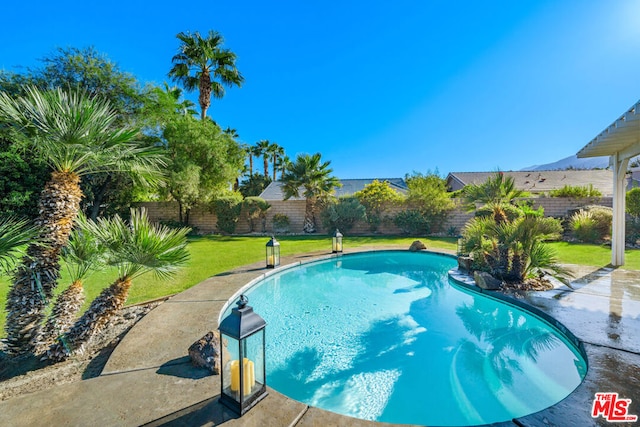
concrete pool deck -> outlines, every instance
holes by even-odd
[[[327,412],[290,399],[269,388],[268,397],[240,418],[217,403],[220,387],[219,376],[211,376],[190,364],[187,352],[189,345],[217,326],[218,315],[225,304],[247,283],[271,272],[260,262],[212,277],[160,304],[132,328],[115,349],[99,377],[60,386],[0,402],[0,426],[64,425],[69,426],[99,425],[112,426],[293,426],[340,426],[369,427],[390,425],[359,420]],[[569,289],[566,285],[550,291],[520,294],[517,298],[539,309],[560,321],[582,341],[588,357],[589,369],[585,380],[571,395],[557,404],[540,412],[494,426],[569,426],[616,425],[603,419],[590,417],[595,392],[617,392],[621,398],[632,399],[628,414],[640,415],[640,272],[609,268],[572,267],[577,276]],[[283,258],[282,265],[303,262],[326,254],[317,253]]]

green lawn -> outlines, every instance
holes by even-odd
[[[190,239],[189,247],[191,258],[189,264],[172,279],[161,281],[150,275],[140,277],[134,281],[128,303],[133,304],[180,292],[212,276],[246,264],[264,260],[267,237],[239,237],[207,236]],[[610,247],[581,244],[571,244],[564,242],[550,243],[558,252],[561,262],[566,263],[599,266],[607,265],[610,260]],[[319,251],[330,252],[331,240],[326,236],[284,236],[279,238],[281,245],[282,256]],[[407,249],[416,237],[381,237],[345,237],[344,244],[347,249],[361,247],[396,245]],[[116,278],[114,270],[91,274],[85,283],[86,305]],[[430,249],[456,250],[456,240],[452,238],[419,238]],[[626,251],[626,269],[640,270],[640,250]],[[0,309],[5,307],[8,284],[7,279],[1,279],[0,284]],[[68,284],[66,272],[62,273],[60,291]],[[0,336],[4,335],[5,314],[0,317]]]

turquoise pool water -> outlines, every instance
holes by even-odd
[[[555,329],[537,317],[516,307],[464,289],[449,282],[447,271],[455,266],[455,259],[435,254],[402,252],[374,252],[340,257],[288,269],[267,278],[246,292],[250,304],[267,322],[267,384],[289,397],[316,407],[358,418],[395,423],[445,425],[470,425],[505,421],[541,410],[560,401],[578,386],[586,373],[586,363],[577,350]]]

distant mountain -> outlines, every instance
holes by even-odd
[[[569,168],[578,169],[584,169],[607,168],[609,164],[609,157],[607,156],[586,158],[579,158],[575,155],[570,156],[555,162],[541,165],[535,165],[521,169],[521,171],[531,171],[554,170],[564,170]]]

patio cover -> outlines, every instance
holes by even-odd
[[[609,156],[613,174],[613,212],[612,235],[612,253],[611,264],[615,266],[624,265],[625,233],[625,207],[626,185],[625,177],[630,159],[640,154],[640,101],[639,101],[612,124],[598,135],[577,153],[578,158],[602,156]]]

